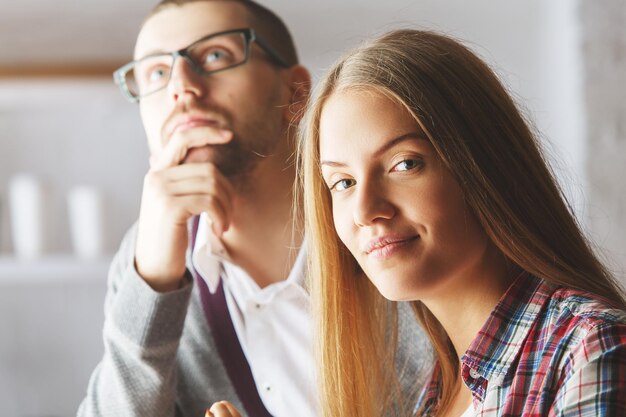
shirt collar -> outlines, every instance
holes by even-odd
[[[230,255],[219,238],[213,232],[212,223],[206,212],[203,212],[200,216],[197,228],[197,232],[195,238],[194,253],[197,253],[203,250],[207,253],[221,260],[225,260],[232,262]]]
[[[205,281],[210,291],[214,293],[217,288],[221,276],[225,268],[232,273],[227,275],[246,275],[248,274],[234,264],[230,255],[218,237],[213,233],[210,220],[206,213],[202,213],[197,222],[197,230],[190,226],[191,234],[195,231],[194,242],[192,248],[191,257],[192,265],[200,274]],[[303,241],[293,266],[286,280],[273,284],[267,287],[290,285],[294,284],[306,290],[304,274],[306,259],[306,243]]]
[[[524,343],[533,325],[554,292],[555,286],[533,276],[523,271],[513,282],[502,297],[464,354],[461,359],[461,371],[462,379],[472,392],[475,402],[483,402],[488,384],[502,385],[510,369],[517,361]],[[437,408],[441,392],[441,370],[436,364],[433,372],[418,401],[418,410],[425,416],[433,415]]]
[[[530,331],[554,290],[555,286],[533,276],[526,272],[522,272],[514,281],[502,297],[477,335],[473,340],[461,359],[461,370],[462,378],[473,393],[476,400],[483,401],[487,383],[498,385],[502,384],[510,369],[517,361],[521,349],[527,338]]]
[[[191,247],[191,263],[196,271],[198,271],[206,283],[210,292],[214,293],[217,288],[222,270],[221,262],[225,260],[231,260],[230,256],[218,237],[213,233],[211,222],[207,214],[203,212],[198,219],[194,219],[194,227],[190,228],[190,234],[192,242]]]

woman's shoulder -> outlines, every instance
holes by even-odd
[[[615,325],[619,326],[626,325],[626,311],[617,307],[611,302],[603,298],[587,292],[575,289],[559,287],[555,289],[551,297],[547,306],[546,313],[550,321],[561,326],[565,325],[570,322],[590,330],[599,327]]]
[[[548,302],[537,329],[540,335],[538,339],[545,343],[544,349],[561,353],[563,359],[575,362],[586,362],[617,349],[626,352],[626,311],[616,307],[609,301],[590,293],[574,289],[564,288],[556,288]]]

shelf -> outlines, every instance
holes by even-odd
[[[22,260],[9,255],[0,255],[0,285],[9,284],[13,285],[37,283],[75,283],[79,282],[100,283],[106,282],[108,269],[111,261],[111,255],[92,260],[79,259],[70,255],[59,254],[61,255],[51,255],[32,260]]]

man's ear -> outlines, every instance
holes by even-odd
[[[283,119],[292,126],[298,124],[302,117],[306,107],[311,90],[311,77],[309,71],[304,67],[300,65],[296,65],[288,69],[289,96],[289,103],[283,111]]]

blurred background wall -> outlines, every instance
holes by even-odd
[[[581,25],[581,44],[583,71],[583,89],[586,126],[584,137],[586,150],[583,169],[584,177],[587,182],[587,215],[582,218],[598,245],[605,248],[606,255],[625,285],[624,267],[626,263],[626,182],[624,178],[626,174],[626,2],[617,0],[596,4],[591,1],[583,1],[578,9],[579,21]]]
[[[145,139],[136,106],[125,101],[111,81],[110,71],[130,59],[138,27],[154,1],[2,0],[0,12],[0,416],[73,416],[84,393],[89,375],[102,353],[101,328],[107,264],[122,236],[137,216],[142,179],[148,166]],[[441,30],[464,41],[491,64],[537,128],[554,169],[580,221],[620,279],[624,280],[626,216],[625,192],[626,132],[626,4],[621,0],[511,0],[503,3],[495,0],[419,0],[359,0],[329,1],[259,0],[282,16],[292,29],[304,63],[312,70],[315,81],[339,55],[367,38],[401,26]],[[42,255],[30,260],[17,258],[11,233],[12,215],[8,203],[9,185],[17,173],[32,173],[45,191],[45,247]],[[88,259],[77,257],[72,246],[67,198],[70,190],[79,185],[94,187],[103,198],[103,251]]]

